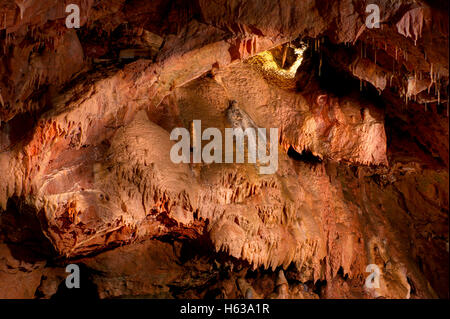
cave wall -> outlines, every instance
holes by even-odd
[[[84,264],[96,296],[103,298],[136,296],[204,298],[213,295],[225,298],[249,297],[280,298],[448,298],[448,15],[448,4],[430,1],[380,1],[381,29],[366,28],[366,1],[138,1],[70,1],[81,5],[81,29],[65,28],[65,1],[0,1],[0,198],[1,280],[0,298],[48,298],[62,295],[60,284],[64,279],[64,265],[73,262]],[[278,127],[279,157],[277,174],[260,176],[257,164],[173,164],[170,159],[170,133],[175,126],[189,128],[193,120],[202,120],[202,126],[224,129],[232,124],[226,114],[231,100],[260,127]],[[300,67],[290,79],[279,62],[283,49],[301,44],[305,47]],[[381,288],[365,290],[366,265],[377,264],[382,271]],[[268,55],[273,57],[275,69],[266,68]],[[296,59],[291,49],[287,61]]]

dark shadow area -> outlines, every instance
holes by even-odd
[[[313,292],[322,297],[324,293],[324,290],[327,284],[327,281],[325,280],[317,280],[314,285]]]
[[[391,162],[396,162],[398,161],[408,163],[406,162],[416,161],[427,167],[440,167],[444,168],[446,166],[442,159],[433,155],[431,151],[428,148],[418,141],[416,137],[412,136],[408,129],[408,123],[397,117],[386,116],[385,121],[385,128],[387,140],[387,150],[388,160]]]
[[[341,276],[344,280],[347,280],[348,278],[348,274],[344,274],[344,271],[342,266],[341,266],[338,271],[337,274],[337,275]]]
[[[7,208],[5,212],[0,213],[0,240],[7,244],[11,252],[12,256],[18,260],[24,261],[29,263],[33,263],[40,260],[44,260],[52,258],[56,256],[56,252],[48,239],[43,234],[41,225],[33,208],[20,202],[18,198],[14,197],[9,199],[7,204]]]
[[[321,160],[320,157],[314,156],[311,151],[305,149],[302,153],[298,153],[291,145],[288,150],[287,155],[292,159],[297,161],[301,161],[312,165],[318,164],[322,162],[322,158]]]
[[[92,271],[88,267],[83,264],[78,264],[80,271],[80,288],[67,288],[65,280],[61,282],[56,293],[49,299],[54,300],[64,300],[83,299],[90,300],[95,299],[99,299],[98,291],[97,290],[97,286],[92,282],[91,277]],[[70,273],[67,274],[70,276]]]

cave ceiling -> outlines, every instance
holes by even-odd
[[[224,298],[448,298],[448,177],[449,157],[448,128],[449,106],[448,3],[444,1],[374,0],[380,11],[379,27],[367,26],[367,1],[199,0],[81,0],[0,0],[0,283],[0,298],[47,298],[60,296],[67,263],[77,263],[89,274],[89,286],[97,297],[202,298],[209,296]],[[171,157],[173,129],[185,128],[193,138],[188,148],[195,153],[195,124],[201,122],[202,129],[213,128],[225,137],[227,128],[276,128],[276,135],[268,143],[277,153],[276,171],[264,175],[262,162],[174,162]],[[68,3],[80,7],[80,28],[67,28]],[[370,264],[382,270],[379,288],[364,286]],[[217,143],[226,156],[226,140]]]

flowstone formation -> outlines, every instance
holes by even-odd
[[[353,0],[325,1],[150,1],[100,0],[78,1],[0,1],[0,298],[63,298],[74,292],[65,288],[66,264],[77,264],[81,270],[83,295],[95,298],[263,298],[300,299],[335,298],[448,298],[448,292],[448,106],[448,3],[436,1],[377,1],[381,16],[379,28],[367,28],[366,2]],[[227,128],[277,128],[274,140],[267,138],[267,149],[276,141],[277,165],[275,173],[261,174],[261,162],[173,162],[170,153],[176,142],[170,136],[175,128],[185,128],[190,134],[189,157],[194,157],[196,147],[207,145],[207,139],[195,146],[194,120],[226,137]],[[65,7],[70,3],[80,6],[80,28],[67,28]],[[378,287],[366,284],[373,267],[379,270]],[[245,159],[250,158],[249,142],[245,139]],[[218,143],[226,151],[225,139]]]

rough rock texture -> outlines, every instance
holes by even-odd
[[[69,1],[81,5],[81,29],[65,28],[65,1],[0,1],[0,298],[56,298],[70,295],[64,285],[66,263],[82,264],[83,293],[96,298],[448,298],[448,23],[448,4],[437,1],[380,1],[381,29],[368,29],[365,25],[365,2],[353,0],[327,1],[143,1]],[[258,127],[278,129],[278,171],[272,175],[258,175],[259,164],[174,164],[170,159],[170,132],[177,127],[191,128],[192,120],[202,120],[202,128],[215,127],[222,131],[234,125],[226,114],[231,102]],[[365,288],[368,264],[377,264],[382,273],[379,289]]]

